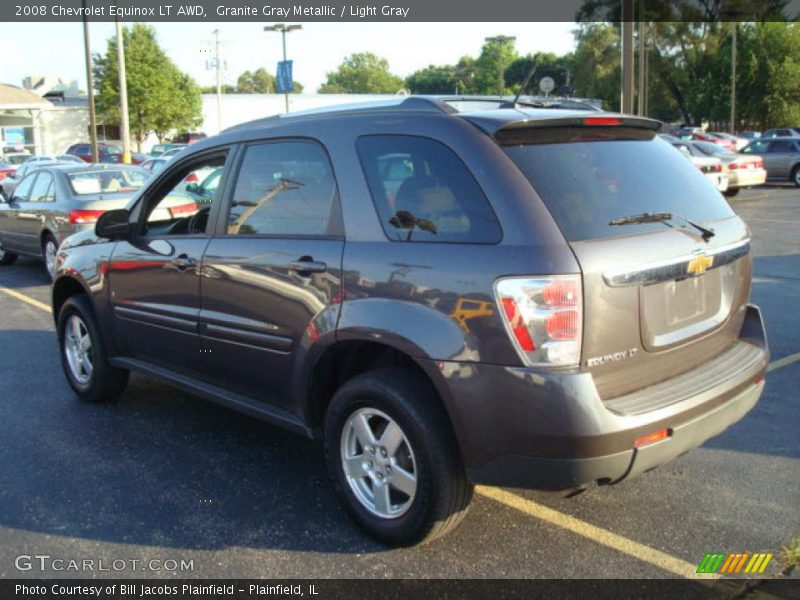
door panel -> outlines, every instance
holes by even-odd
[[[226,237],[212,240],[206,252],[202,269],[202,304],[199,316],[204,354],[208,359],[208,374],[214,381],[236,392],[288,409],[294,363],[298,347],[312,320],[330,306],[341,285],[340,267],[344,242],[328,240],[292,240]],[[327,265],[323,273],[301,273],[292,269],[292,264],[302,257]]]
[[[126,354],[169,368],[192,374],[202,370],[199,366],[201,362],[198,330],[199,297],[200,289],[199,264],[209,239],[202,237],[173,237],[117,243],[108,267],[108,274],[116,335]]]

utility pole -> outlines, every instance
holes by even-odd
[[[735,135],[736,125],[736,77],[737,55],[737,33],[738,25],[736,21],[732,21],[732,51],[731,58],[732,62],[731,83],[730,116],[730,133]]]
[[[644,18],[644,0],[638,0],[638,7],[639,24],[638,55],[639,64],[638,75],[638,101],[637,112],[639,116],[645,116],[645,103],[644,101],[646,92],[645,89],[645,47],[646,25]]]
[[[634,19],[633,10],[633,4],[634,0],[622,0],[622,79],[621,102],[621,112],[627,114],[633,114],[633,98],[634,78],[633,61],[634,56],[633,45],[633,23]]]
[[[124,47],[122,26],[118,18],[115,20],[116,28],[116,36],[118,60],[119,85],[120,105],[120,121],[121,135],[123,147],[123,161],[126,165],[131,163],[131,152],[128,107]]]
[[[298,24],[286,25],[288,24],[276,24],[272,26],[266,26],[262,29],[266,32],[269,31],[276,31],[282,33],[283,62],[287,62],[286,37],[286,33],[289,32],[302,29],[302,25]],[[289,111],[289,91],[284,92],[285,98],[285,110],[287,114]]]
[[[503,48],[504,44],[514,42],[517,38],[514,36],[510,36],[500,35],[498,36],[486,37],[484,42],[491,43],[497,43],[499,46],[499,95],[503,96],[505,89],[504,70],[505,66],[504,61]]]
[[[91,55],[88,21],[86,15],[86,0],[82,0],[83,12],[83,28],[84,40],[85,62],[90,123],[90,134],[93,162],[99,162],[99,157],[97,139],[97,128],[93,84],[92,62]]]
[[[221,101],[221,74],[222,64],[220,54],[220,50],[219,29],[215,29],[213,32],[214,36],[215,54],[216,84],[216,100],[217,118],[218,132],[222,132]]]

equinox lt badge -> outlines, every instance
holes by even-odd
[[[588,358],[586,362],[588,367],[592,367],[617,362],[634,356],[637,352],[639,348],[632,348],[627,350],[617,352],[601,356]]]

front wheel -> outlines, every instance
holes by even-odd
[[[391,545],[409,545],[428,542],[454,528],[466,514],[473,490],[467,479],[447,416],[430,384],[415,372],[402,369],[383,369],[354,377],[337,391],[327,411],[325,421],[325,453],[329,472],[338,495],[350,515],[366,532],[379,541]]]
[[[61,353],[62,367],[69,383],[79,398],[87,402],[98,403],[109,401],[118,396],[127,385],[129,374],[127,370],[115,368],[110,365],[93,311],[87,298],[83,296],[74,296],[65,302],[58,316],[57,330]]]

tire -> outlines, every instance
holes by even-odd
[[[800,187],[800,164],[793,167],[790,178],[796,187]]]
[[[52,282],[55,278],[56,254],[57,254],[58,246],[56,239],[52,234],[48,233],[44,237],[42,244],[42,258],[45,264],[45,268]]]
[[[410,370],[391,368],[369,372],[355,377],[337,390],[326,412],[324,430],[326,463],[335,489],[346,510],[359,526],[375,539],[390,546],[406,546],[430,542],[452,530],[464,518],[473,494],[473,486],[468,482],[449,420],[434,391],[424,377]],[[354,426],[360,419],[378,443],[365,446],[361,441],[367,432]],[[394,440],[403,439],[397,444],[388,443],[383,435],[391,426]],[[349,476],[345,474],[345,457],[350,457]],[[412,494],[407,493],[411,488],[409,474],[415,477]],[[389,450],[383,455],[384,444]],[[387,494],[375,495],[388,489]]]
[[[127,385],[129,374],[127,370],[115,368],[108,364],[108,359],[93,310],[87,298],[80,295],[69,298],[62,307],[58,316],[57,327],[62,366],[69,384],[81,400],[92,403],[101,403],[110,401],[120,395]],[[81,341],[81,353],[76,353],[76,340]],[[88,347],[85,340],[88,336]]]
[[[18,256],[17,254],[10,252],[5,250],[3,246],[2,241],[0,241],[0,266],[5,266],[13,264],[17,260]]]
[[[737,187],[733,188],[729,188],[724,192],[722,193],[727,197],[732,197],[736,196],[739,192],[741,188]]]

